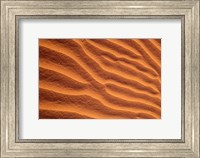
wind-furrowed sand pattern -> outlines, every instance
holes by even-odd
[[[39,118],[43,119],[161,119],[161,39],[39,39]]]

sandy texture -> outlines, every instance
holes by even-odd
[[[161,118],[161,40],[157,39],[73,39],[40,39],[39,42],[39,119],[86,119],[90,118],[97,119],[141,119]]]

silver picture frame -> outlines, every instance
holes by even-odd
[[[1,110],[1,157],[92,157],[172,157],[199,158],[199,133],[199,56],[199,0],[173,0],[167,1],[163,0],[147,1],[138,0],[132,1],[116,1],[110,0],[106,1],[96,0],[85,1],[65,0],[60,1],[38,0],[1,0]],[[103,139],[48,139],[19,139],[19,66],[19,19],[38,19],[48,19],[107,19],[117,19],[121,18],[138,19],[181,19],[181,55],[181,68],[182,74],[181,79],[182,83],[181,90],[181,139]]]

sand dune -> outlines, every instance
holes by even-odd
[[[39,39],[39,118],[42,119],[157,119],[161,118],[161,39]]]

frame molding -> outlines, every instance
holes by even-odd
[[[152,1],[118,1],[111,0],[107,1],[96,0],[84,1],[63,0],[61,1],[37,0],[1,0],[1,157],[174,157],[199,158],[199,133],[199,61],[199,9],[200,5],[199,0],[177,0],[165,1],[160,0]],[[18,21],[22,18],[61,18],[59,17],[76,18],[164,18],[178,18],[182,20],[182,44],[182,52],[184,52],[184,58],[182,58],[183,68],[184,73],[182,76],[184,83],[184,95],[182,98],[184,105],[182,108],[182,139],[178,140],[98,140],[94,141],[86,140],[79,140],[75,141],[65,140],[18,140],[18,89],[17,85],[18,77]]]

